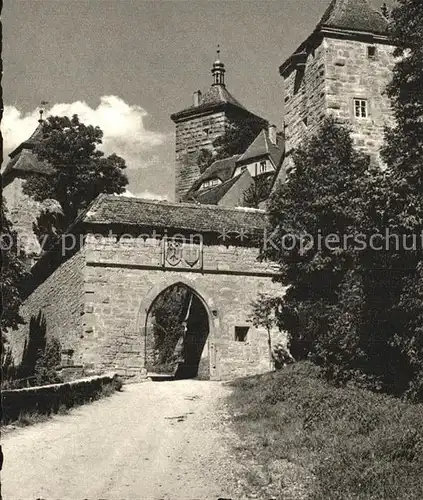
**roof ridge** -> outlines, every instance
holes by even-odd
[[[182,202],[174,202],[167,200],[155,200],[151,199],[117,195],[113,194],[105,194],[103,193],[98,196],[90,206],[87,211],[94,208],[100,201],[105,199],[110,200],[116,201],[133,202],[147,204],[151,204],[155,205],[159,204],[178,207],[187,207],[200,210],[205,205]],[[211,205],[209,207],[215,210],[234,211],[242,211],[247,207],[227,207]],[[265,213],[266,211],[262,209],[252,209],[260,213]],[[250,207],[248,211],[251,211]]]

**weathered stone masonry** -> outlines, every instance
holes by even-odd
[[[379,151],[383,141],[384,127],[392,124],[392,116],[389,99],[384,90],[391,79],[395,61],[393,56],[394,48],[389,42],[387,35],[387,20],[363,0],[340,0],[331,4],[314,31],[279,68],[285,84],[285,122],[286,150],[287,156],[308,137],[315,133],[324,118],[330,114],[351,127],[353,139],[356,147],[378,162]],[[356,117],[354,111],[354,99],[366,100],[367,106],[367,117]]]
[[[257,298],[259,292],[280,293],[280,285],[271,282],[275,273],[266,263],[257,262],[258,247],[228,236],[224,243],[215,236],[204,232],[204,240],[190,246],[192,252],[200,257],[192,266],[182,262],[173,266],[164,260],[166,239],[162,227],[152,237],[130,238],[151,233],[153,228],[127,226],[120,228],[119,233],[128,233],[124,239],[109,234],[110,227],[118,234],[118,226],[107,223],[107,227],[89,223],[103,217],[101,204],[118,204],[125,209],[130,205],[137,205],[136,209],[146,212],[159,206],[161,211],[164,204],[114,197],[100,197],[86,216],[84,245],[78,252],[61,265],[35,289],[24,305],[25,316],[43,311],[48,319],[48,334],[57,336],[65,348],[75,349],[74,362],[99,370],[114,370],[126,377],[145,377],[145,329],[148,310],[159,293],[173,284],[182,283],[191,288],[203,303],[208,313],[210,331],[203,358],[208,360],[210,379],[225,379],[266,371],[270,369],[267,332],[253,327],[250,322],[251,302]],[[264,220],[264,214],[211,207],[211,212],[223,217],[235,215],[249,230],[252,217]],[[196,206],[169,204],[167,208],[173,212],[189,210],[196,217],[202,218]],[[235,340],[235,326],[250,326],[247,342],[240,342]],[[274,331],[274,342],[282,337]],[[25,331],[22,331],[19,338],[22,345]],[[114,217],[125,221],[126,215]],[[94,233],[102,233],[102,238],[95,237]],[[159,221],[160,213],[153,216]]]
[[[22,315],[29,323],[30,317],[36,317],[41,310],[47,322],[47,334],[59,338],[63,349],[75,349],[75,358],[82,357],[80,340],[83,330],[85,294],[84,284],[85,250],[81,249],[58,267],[54,272],[38,285],[36,289],[24,303],[21,310]],[[11,332],[8,338],[13,347],[13,354],[17,363],[21,360],[24,343],[28,333],[28,323],[15,332]]]

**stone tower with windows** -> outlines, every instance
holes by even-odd
[[[378,161],[379,151],[383,141],[384,127],[392,120],[389,99],[383,92],[391,78],[394,64],[393,47],[389,43],[387,35],[387,21],[381,13],[373,9],[367,0],[332,0],[329,6],[314,31],[280,67],[280,73],[285,83],[285,132],[287,161],[292,150],[317,129],[325,117],[330,114],[351,127],[355,146],[370,156],[374,161]]]
[[[247,119],[257,120],[257,134],[261,129],[265,121],[249,111],[233,97],[226,87],[225,80],[225,66],[220,60],[218,50],[218,56],[212,67],[212,86],[203,94],[199,91],[195,92],[192,106],[170,115],[176,126],[176,180],[175,197],[176,201],[183,201],[185,195],[201,174],[197,160],[200,151],[204,148],[214,153],[213,141],[218,137],[223,135],[230,124],[240,122]]]

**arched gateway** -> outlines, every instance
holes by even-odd
[[[260,210],[225,208],[215,206],[151,201],[134,198],[100,195],[78,220],[59,247],[43,256],[33,268],[34,286],[21,311],[28,318],[42,310],[47,320],[47,334],[58,337],[64,351],[71,354],[68,362],[99,370],[113,370],[125,377],[137,379],[147,376],[152,357],[151,327],[149,323],[153,304],[164,291],[175,285],[186,287],[195,299],[193,304],[200,309],[196,319],[184,308],[186,333],[183,342],[179,344],[179,353],[183,352],[179,368],[181,376],[193,375],[196,369],[200,377],[218,380],[267,371],[271,367],[266,332],[254,327],[250,322],[251,304],[260,292],[280,294],[280,285],[272,282],[275,272],[268,264],[258,261],[259,249],[265,235],[266,215]],[[21,335],[13,336],[23,344],[26,333],[22,328]],[[275,332],[273,342],[280,340]]]

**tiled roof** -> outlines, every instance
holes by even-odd
[[[2,174],[3,181],[7,183],[12,176],[12,172],[21,173],[31,173],[48,174],[52,173],[52,168],[45,162],[40,161],[32,150],[40,140],[42,136],[42,123],[40,123],[30,137],[30,138],[20,144],[15,150],[10,153],[10,159],[5,168]]]
[[[329,6],[317,26],[317,29],[326,27],[343,29],[380,34],[387,34],[388,21],[382,14],[371,6],[367,0],[332,0]]]
[[[197,193],[195,198],[199,203],[203,204],[207,204],[216,205],[221,199],[238,180],[240,176],[236,176],[231,178],[222,184],[216,186],[204,191]]]
[[[193,185],[187,194],[185,198],[187,199],[191,196],[200,188],[201,184],[207,180],[218,178],[224,183],[228,180],[232,178],[234,172],[236,167],[236,162],[240,157],[242,155],[235,155],[230,157],[215,161],[216,162],[212,163]]]
[[[248,113],[248,111],[238,100],[234,98],[224,85],[212,85],[207,92],[202,95],[198,106],[191,106],[171,115],[171,120],[176,120],[181,117],[195,113],[204,111],[225,105],[231,105]]]
[[[255,234],[262,231],[266,227],[267,219],[264,211],[239,208],[227,208],[210,205],[206,205],[147,200],[138,198],[109,195],[100,195],[80,217],[78,221],[87,224],[136,226],[162,229],[175,229],[185,231],[194,231],[202,233],[210,233],[219,234],[233,232],[239,232],[243,229],[246,233]]]
[[[18,154],[22,149],[31,149],[38,143],[39,143],[42,137],[43,131],[43,122],[41,121],[32,134],[28,139],[20,144],[15,150],[11,152],[9,156],[12,158]]]
[[[22,149],[19,154],[12,158],[8,163],[2,175],[5,177],[9,176],[13,171],[29,173],[49,174],[52,173],[52,169],[47,163],[39,161],[35,154],[31,150],[27,149]]]
[[[237,160],[237,163],[243,163],[249,160],[263,156],[269,155],[274,163],[276,168],[279,168],[283,155],[283,145],[280,139],[278,141],[278,145],[273,144],[270,140],[268,136],[268,132],[263,129],[247,149],[243,155]]]

